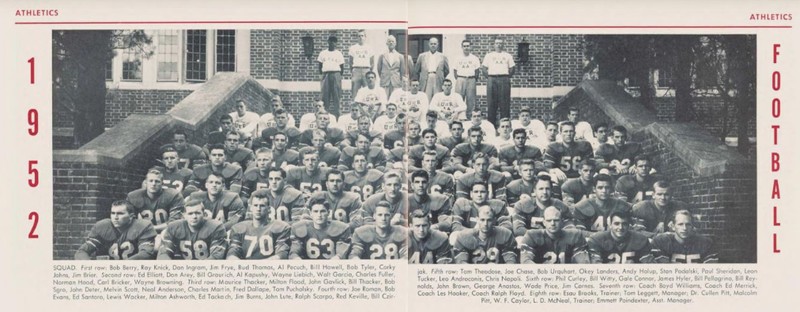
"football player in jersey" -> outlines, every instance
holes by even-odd
[[[155,258],[154,241],[157,234],[150,222],[135,218],[135,208],[129,201],[114,201],[111,206],[110,217],[97,222],[92,228],[85,243],[80,246],[75,255],[75,260],[91,260],[94,255],[97,259],[126,260],[151,260]]]
[[[287,258],[290,248],[289,243],[291,228],[288,223],[275,219],[274,208],[270,205],[267,190],[258,190],[250,196],[249,209],[253,220],[246,220],[238,223],[233,226],[230,233],[230,244],[227,254],[227,259],[251,259],[255,260],[262,259],[274,260]]]
[[[392,203],[385,201],[380,201],[373,207],[371,219],[374,219],[374,224],[367,224],[356,229],[353,234],[352,241],[352,248],[349,257],[351,259],[387,259],[385,260],[407,259],[407,230],[404,226],[392,225],[391,221],[396,214],[393,210]],[[399,185],[399,177],[395,178],[387,178],[387,180],[396,180]]]
[[[278,133],[283,133],[288,140],[287,145],[292,147],[296,147],[299,140],[300,132],[294,125],[289,123],[286,110],[281,109],[275,110],[275,118],[274,125],[267,126],[261,130],[260,135],[253,143],[253,149],[262,148],[272,148],[274,143],[273,142],[274,136]]]
[[[311,193],[321,191],[323,190],[322,184],[328,172],[332,168],[324,168],[319,166],[319,153],[315,150],[311,150],[301,155],[304,167],[297,167],[290,169],[287,173],[286,183],[291,186],[307,195],[311,195]]]
[[[273,168],[274,164],[272,156],[273,155],[271,150],[264,148],[262,148],[256,151],[256,166],[249,169],[244,173],[241,195],[243,201],[247,202],[251,193],[261,189],[264,189],[268,187],[268,173]]]
[[[451,210],[452,204],[451,197],[444,195],[432,193],[428,194],[428,185],[429,177],[427,172],[418,169],[411,176],[411,186],[413,194],[408,197],[409,205],[409,212],[413,213],[418,210],[422,211],[424,215],[430,218],[428,225],[438,223],[440,216],[444,216],[451,215]]]
[[[205,218],[203,202],[188,197],[184,204],[183,219],[170,223],[164,231],[164,236],[158,253],[157,260],[224,260],[227,247],[225,226],[220,221]]]
[[[163,177],[163,187],[166,188],[174,189],[179,192],[183,191],[185,186],[188,185],[188,181],[192,174],[192,170],[184,167],[182,169],[179,165],[179,154],[173,147],[169,146],[162,147],[162,163],[165,167],[154,167],[153,169],[162,173]]]
[[[517,171],[519,162],[524,159],[529,159],[535,161],[536,171],[544,170],[543,155],[540,149],[534,146],[527,145],[527,135],[524,129],[515,129],[512,135],[514,143],[512,146],[507,146],[500,149],[498,153],[499,157],[500,167],[503,172],[508,172],[512,174],[512,177],[519,178],[519,172]]]
[[[473,155],[477,153],[482,153],[490,157],[492,163],[496,162],[496,159],[498,155],[497,150],[493,145],[482,143],[483,139],[483,130],[479,127],[473,127],[469,129],[469,142],[460,144],[451,150],[452,161],[451,164],[451,168],[444,170],[447,172],[454,172],[458,171],[464,173],[472,166],[471,160]]]
[[[456,194],[458,198],[468,198],[472,183],[483,182],[488,186],[488,198],[495,199],[505,200],[506,196],[506,187],[508,180],[506,175],[497,171],[488,169],[490,160],[489,155],[479,152],[471,155],[472,172],[465,173],[456,179]]]
[[[204,190],[205,182],[210,174],[214,173],[222,176],[226,182],[225,186],[227,190],[237,193],[241,192],[242,181],[243,177],[243,169],[238,164],[226,162],[226,157],[224,145],[211,145],[209,148],[209,163],[195,168],[189,181],[189,185],[184,189],[190,193],[199,190]]]
[[[609,175],[603,174],[598,174],[594,180],[594,197],[588,197],[575,204],[573,213],[576,227],[584,231],[597,232],[606,231],[609,227],[610,217],[613,212],[618,211],[625,211],[630,214],[631,207],[628,203],[612,196],[613,181]],[[629,222],[633,220],[625,220]]]
[[[291,231],[291,246],[289,259],[346,259],[350,248],[351,231],[348,225],[342,222],[334,220],[330,220],[330,204],[322,198],[309,202],[311,220],[302,220],[293,224]]]
[[[615,187],[616,195],[621,199],[633,204],[646,200],[652,199],[653,193],[653,185],[659,178],[651,174],[652,167],[648,158],[643,155],[639,155],[634,158],[635,168],[633,174],[624,175],[618,178]]]
[[[304,147],[298,150],[302,160],[304,154],[315,151],[319,159],[318,167],[325,167],[336,168],[341,157],[341,152],[338,147],[330,146],[326,141],[326,132],[319,129],[308,130],[313,133],[312,145]]]
[[[505,202],[497,199],[489,199],[488,194],[488,186],[486,182],[477,181],[470,186],[470,198],[458,198],[455,202],[452,209],[453,219],[452,228],[452,232],[459,231],[465,228],[474,228],[477,221],[479,208],[487,206],[493,211],[493,218],[502,218],[507,222],[509,213]],[[441,230],[445,231],[445,227],[440,227]],[[510,225],[505,224],[503,225],[510,228]]]
[[[647,237],[637,232],[630,230],[631,217],[628,211],[618,210],[611,213],[609,217],[609,230],[592,234],[588,239],[587,243],[592,263],[614,263],[618,264],[627,263],[650,263],[654,260],[651,251],[651,246]]]
[[[409,170],[416,170],[422,168],[422,162],[423,154],[428,151],[432,151],[436,153],[437,157],[437,164],[436,169],[441,169],[444,164],[448,162],[449,150],[444,146],[437,143],[437,132],[431,129],[424,129],[422,133],[423,144],[414,146],[408,148],[408,157],[410,161]]]
[[[451,246],[449,243],[448,236],[444,233],[431,228],[431,222],[427,214],[421,210],[415,210],[410,213],[411,225],[411,232],[409,236],[409,263],[430,264],[447,264],[452,263]]]
[[[373,219],[376,209],[381,203],[386,203],[390,209],[391,217],[390,224],[395,225],[401,225],[406,226],[407,207],[408,203],[405,194],[401,191],[403,180],[399,172],[391,171],[384,174],[384,183],[382,192],[374,194],[367,198],[362,205],[364,223],[369,224],[377,221]]]
[[[213,173],[208,176],[205,186],[207,191],[200,191],[192,193],[188,198],[201,202],[206,218],[216,220],[222,222],[226,230],[228,230],[242,219],[246,212],[243,202],[237,193],[224,190],[224,178],[218,174]]]
[[[520,178],[512,181],[506,186],[506,199],[510,206],[513,206],[522,199],[527,198],[529,199],[534,192],[536,180],[535,179],[535,162],[531,159],[521,159],[516,166],[520,176]]]
[[[329,146],[336,147],[345,139],[344,131],[338,128],[331,126],[331,115],[323,109],[316,112],[315,128],[307,129],[301,133],[299,141],[300,144],[308,146],[317,146],[312,144],[312,140],[316,134],[314,130],[318,129],[324,131],[325,135],[325,145],[330,144]]]
[[[269,192],[265,193],[269,201],[271,219],[283,221],[289,223],[295,222],[303,218],[308,215],[307,209],[305,207],[307,197],[300,191],[285,184],[287,174],[283,169],[277,168],[272,168],[268,174],[268,186]]]
[[[288,170],[300,164],[300,156],[298,151],[288,148],[288,137],[285,133],[279,132],[273,135],[273,141],[272,154],[275,165],[276,166],[285,170]]]
[[[338,170],[334,169],[327,172],[325,180],[326,190],[315,192],[309,198],[308,202],[315,202],[319,199],[323,199],[330,204],[330,219],[350,224],[352,220],[351,229],[361,225],[361,220],[357,217],[362,214],[359,210],[362,204],[360,194],[344,191],[344,174]]]
[[[408,130],[406,134],[406,142],[404,146],[410,147],[415,145],[422,144],[422,139],[420,134],[421,132],[421,126],[418,120],[408,120]]]
[[[511,216],[513,224],[513,231],[516,236],[524,235],[527,230],[534,228],[544,228],[544,210],[548,207],[557,207],[561,213],[561,218],[567,223],[571,223],[572,214],[569,206],[559,200],[552,197],[552,190],[553,184],[549,176],[541,176],[535,183],[534,198],[527,197],[522,199],[515,204]]]
[[[594,139],[588,140],[591,144],[597,158],[602,158],[597,156],[601,150],[600,146],[604,144],[611,143],[613,144],[613,142],[609,137],[609,126],[605,123],[598,123],[593,126]]]
[[[344,179],[345,189],[360,195],[361,200],[364,201],[373,194],[381,190],[383,182],[383,172],[376,169],[368,168],[367,156],[362,152],[358,151],[353,155],[353,159],[352,163],[353,169],[344,173]]]
[[[427,192],[430,194],[435,194],[444,195],[450,197],[455,197],[455,178],[450,174],[436,168],[439,164],[439,158],[437,152],[432,151],[423,152],[422,161],[422,170],[426,171],[428,175],[428,187]]]
[[[570,205],[574,205],[584,199],[590,197],[593,192],[593,182],[592,180],[596,172],[597,166],[593,159],[585,159],[580,162],[579,169],[580,176],[577,178],[573,178],[569,179],[563,184],[561,189],[564,202]]]
[[[355,146],[359,136],[362,135],[367,138],[368,144],[373,144],[373,143],[377,146],[381,146],[381,139],[384,133],[382,132],[371,130],[372,121],[371,121],[369,116],[360,116],[358,120],[358,126],[356,130],[346,132],[345,136],[345,140],[342,141],[339,147],[343,148],[349,146]]]
[[[516,243],[513,235],[510,229],[495,225],[495,210],[488,206],[479,207],[475,216],[476,222],[476,227],[453,233],[450,239],[453,243],[453,248],[454,262],[458,264],[469,263],[475,264],[494,263],[518,263],[515,251]]]
[[[366,164],[369,169],[376,169],[384,172],[386,164],[386,158],[383,149],[377,146],[371,146],[370,143],[369,138],[361,134],[359,134],[354,146],[348,146],[343,148],[338,164],[339,170],[348,170],[353,169],[354,154],[360,153],[367,157]]]
[[[382,140],[384,149],[391,150],[399,147],[401,148],[405,145],[404,141],[406,136],[406,129],[407,125],[406,121],[405,121],[407,117],[405,113],[399,113],[397,117],[397,122],[398,126],[396,129],[388,131],[384,134]]]
[[[578,263],[585,264],[590,262],[590,258],[587,250],[586,240],[581,232],[575,229],[564,228],[565,223],[561,215],[561,209],[551,206],[544,209],[543,229],[529,229],[519,241],[520,259],[520,264],[529,264]]]
[[[225,152],[226,160],[229,162],[238,164],[243,170],[246,170],[255,158],[253,151],[247,148],[240,146],[241,133],[235,131],[231,131],[226,134],[225,147]]]
[[[611,137],[614,144],[601,143],[596,152],[595,151],[596,158],[603,162],[599,166],[609,168],[613,175],[622,175],[626,174],[630,171],[631,167],[635,165],[634,159],[641,154],[641,148],[639,144],[628,142],[627,129],[622,126],[616,126],[611,129]]]
[[[177,190],[162,187],[163,183],[163,175],[158,170],[151,170],[146,174],[145,184],[145,188],[136,190],[128,193],[126,201],[132,204],[135,208],[136,213],[140,219],[145,220],[152,223],[156,231],[160,232],[166,227],[168,222],[175,220],[180,218],[179,213],[183,204],[183,198]]]
[[[464,129],[463,124],[459,121],[453,121],[449,127],[450,136],[445,137],[440,133],[438,134],[443,136],[438,143],[446,147],[451,151],[460,144],[465,143],[463,136]]]
[[[693,217],[689,211],[685,210],[680,210],[675,213],[670,225],[673,231],[659,234],[652,239],[652,251],[655,258],[655,262],[662,263],[718,263],[719,259],[714,251],[711,239],[696,233]]]
[[[173,133],[173,137],[171,146],[178,152],[179,161],[178,162],[178,168],[185,168],[192,169],[205,163],[209,159],[201,147],[194,144],[188,143],[188,135],[182,130],[177,130]],[[170,146],[169,144],[164,147]]]
[[[633,215],[635,223],[634,229],[640,231],[648,237],[652,237],[653,235],[669,231],[671,221],[675,212],[681,210],[688,210],[688,206],[686,203],[672,199],[671,185],[668,181],[660,180],[654,183],[652,199],[641,201],[633,205]]]
[[[545,152],[544,158],[545,166],[551,168],[550,175],[555,177],[559,186],[565,182],[567,178],[574,178],[579,176],[579,165],[582,160],[587,159],[591,159],[594,155],[590,144],[585,141],[575,141],[575,126],[571,121],[566,121],[561,124],[561,136],[562,142],[550,143]]]

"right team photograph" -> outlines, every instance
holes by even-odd
[[[409,101],[397,107],[419,108],[421,118],[407,123],[409,264],[490,263],[756,263],[756,35],[629,35],[436,33],[408,35],[409,79]]]

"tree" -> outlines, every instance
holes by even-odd
[[[53,34],[53,96],[54,110],[59,109],[68,111],[73,115],[74,129],[74,146],[79,147],[93,139],[104,132],[105,102],[106,93],[105,76],[106,65],[113,59],[116,49],[135,49],[141,52],[143,56],[148,57],[153,53],[146,51],[146,47],[152,43],[151,38],[142,30],[55,30]]]

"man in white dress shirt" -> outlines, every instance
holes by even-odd
[[[420,54],[415,65],[414,74],[419,81],[421,88],[425,93],[430,101],[434,94],[442,91],[444,80],[450,71],[447,57],[438,51],[439,43],[438,38],[429,38],[429,51]]]

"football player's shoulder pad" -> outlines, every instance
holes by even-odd
[[[478,240],[476,237],[477,229],[468,229],[460,231],[454,233],[456,236],[454,241],[455,241],[454,247],[461,247],[470,250],[474,250],[478,248],[479,244]]]
[[[640,233],[635,231],[629,231],[629,236],[630,234],[629,241],[629,246],[634,249],[637,250],[642,248],[649,244],[649,240],[647,237]]]
[[[407,230],[405,227],[397,225],[392,225],[392,240],[396,242],[404,242],[407,240],[408,234]]]
[[[144,204],[144,199],[146,196],[146,189],[139,189],[129,192],[128,194],[128,200],[137,208],[141,208]]]
[[[238,164],[234,163],[227,163],[223,166],[222,175],[225,177],[230,177],[234,175],[238,172],[241,172],[242,169]]]
[[[279,220],[274,220],[270,221],[270,232],[273,233],[278,233],[278,234],[291,229],[291,226],[286,222]]]
[[[431,230],[428,239],[425,244],[426,244],[427,249],[434,250],[439,248],[443,245],[449,243],[447,234],[437,230]]]
[[[366,178],[368,182],[373,183],[378,181],[383,178],[383,174],[384,173],[379,170],[375,169],[369,169]]]
[[[577,203],[575,204],[574,209],[575,211],[579,212],[583,215],[588,217],[593,216],[596,214],[596,210],[594,206],[590,201],[591,199],[587,197],[581,200]]]
[[[258,167],[249,167],[244,173],[244,180],[249,181],[257,181],[260,175],[260,172]]]
[[[346,223],[339,221],[335,220],[331,220],[329,224],[327,231],[329,236],[334,237],[339,237],[346,233],[349,229],[349,227]]]
[[[283,195],[283,201],[287,203],[289,203],[293,202],[300,197],[300,196],[304,194],[300,191],[292,187],[287,187],[289,188],[284,188]]]
[[[291,230],[293,235],[297,238],[303,239],[303,238],[307,237],[309,230],[310,227],[313,227],[313,221],[309,220],[301,220],[297,222],[296,222],[291,225]]]

